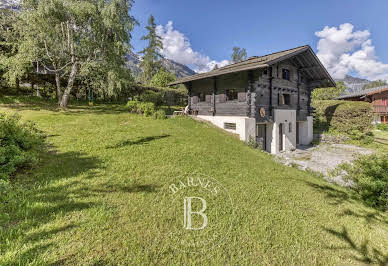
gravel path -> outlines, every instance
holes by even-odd
[[[321,145],[312,147],[306,146],[301,146],[293,152],[284,152],[277,155],[278,159],[286,165],[297,164],[301,170],[311,169],[310,170],[322,173],[328,181],[344,186],[352,186],[351,182],[343,180],[340,176],[333,178],[328,176],[328,171],[332,170],[340,164],[344,162],[351,162],[359,155],[365,155],[373,153],[373,151],[368,149],[346,144],[321,144]]]

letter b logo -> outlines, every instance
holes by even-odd
[[[203,198],[199,197],[185,197],[184,200],[184,228],[188,230],[200,230],[204,229],[207,225],[208,221],[207,215],[203,212],[205,211],[207,207],[206,202]],[[192,214],[196,214],[202,216],[203,220],[202,226],[200,227],[192,227]],[[196,199],[201,201],[202,205],[202,209],[198,211],[192,211],[192,199]]]

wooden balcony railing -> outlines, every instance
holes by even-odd
[[[375,105],[376,106],[373,106],[375,114],[376,113],[388,113],[388,106],[382,105]]]

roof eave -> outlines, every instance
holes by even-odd
[[[336,83],[322,63],[315,53],[309,45],[309,50],[311,53],[315,58],[326,74],[326,75],[331,83],[332,86],[335,87],[336,87]]]
[[[207,75],[204,73],[194,75],[183,78],[176,81],[168,84],[170,86],[187,83],[192,81],[209,78],[225,75],[230,74],[246,71],[251,70],[263,68],[270,66],[267,64],[260,64],[262,65],[257,65],[240,69],[236,71],[222,71],[215,73]]]

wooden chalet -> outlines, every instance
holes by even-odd
[[[385,86],[377,87],[341,96],[339,99],[351,101],[364,101],[368,102],[372,104],[375,116],[375,123],[384,123],[388,124],[388,85]]]
[[[239,135],[240,139],[244,141],[254,140],[260,145],[262,149],[272,153],[295,149],[297,144],[309,144],[313,139],[312,109],[310,105],[312,90],[317,87],[334,87],[335,83],[309,45],[295,48],[263,56],[255,56],[241,62],[225,66],[206,73],[197,74],[180,79],[170,85],[182,84],[186,86],[189,95],[188,108],[190,113],[211,122],[221,128]]]

